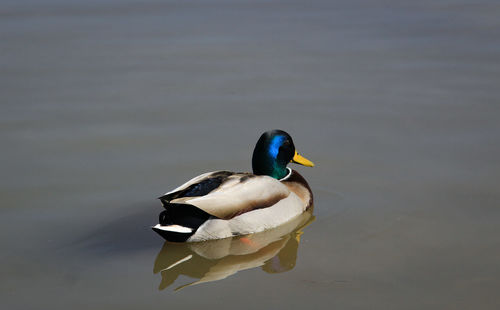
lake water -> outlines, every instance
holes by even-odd
[[[196,307],[228,309],[500,309],[500,3],[496,1],[315,1],[44,1],[0,1],[1,176],[0,183],[0,298],[3,309],[192,309]],[[262,132],[276,127],[290,132],[299,151],[317,165],[313,168],[294,166],[307,179],[315,195],[314,213],[296,225],[262,235],[199,246],[168,244],[150,229],[162,209],[157,197],[199,173],[222,169],[249,172],[253,147]],[[243,246],[259,244],[253,250]]]

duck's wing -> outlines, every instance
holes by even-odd
[[[270,207],[290,195],[290,190],[283,184],[277,180],[268,176],[259,176],[247,173],[236,173],[225,171],[218,171],[205,174],[195,178],[189,181],[173,191],[159,198],[165,203],[190,204],[213,216],[223,219],[228,219],[255,209]]]
[[[226,171],[213,171],[198,176],[188,181],[180,186],[158,198],[165,204],[170,202],[174,199],[185,197],[192,197],[203,196],[209,193],[221,185],[230,176],[235,174],[234,172]]]

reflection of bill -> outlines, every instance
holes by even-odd
[[[221,280],[240,271],[261,266],[266,273],[279,273],[294,269],[302,229],[314,220],[312,210],[303,213],[291,221],[273,229],[250,235],[196,243],[175,243],[165,242],[155,261],[153,273],[161,273],[162,279],[159,289],[164,289],[169,286],[181,275],[186,275],[200,280],[178,287],[177,290],[191,285],[214,281]]]

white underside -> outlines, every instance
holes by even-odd
[[[244,235],[264,231],[281,225],[291,220],[305,211],[306,206],[296,194],[291,193],[288,197],[281,200],[271,207],[251,211],[235,217],[229,220],[215,219],[208,220],[200,226],[194,235],[187,240],[189,242],[196,242],[208,240],[227,238],[237,235]]]

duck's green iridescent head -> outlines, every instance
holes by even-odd
[[[257,175],[267,175],[277,179],[283,178],[287,175],[287,171],[286,167],[288,163],[292,162],[311,167],[315,166],[312,162],[298,154],[293,143],[291,136],[283,130],[271,130],[262,134],[256,145],[253,153],[252,162],[253,173]]]

